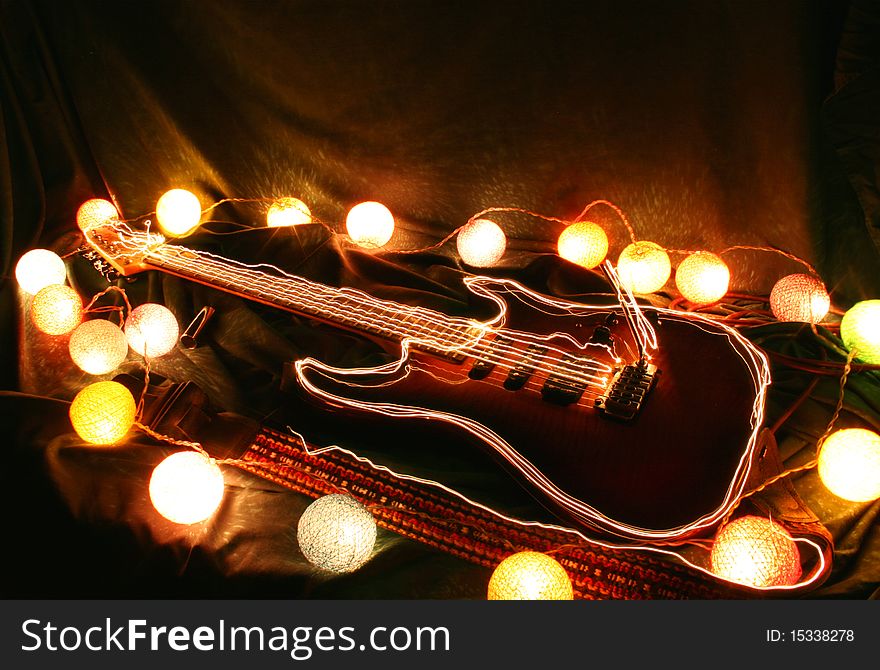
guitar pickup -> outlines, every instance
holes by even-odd
[[[488,358],[477,358],[468,373],[470,379],[479,380],[486,378],[496,366],[495,359],[504,358],[504,353],[495,351],[496,348],[509,344],[509,340],[499,335],[489,342],[485,343]]]
[[[536,344],[531,344],[526,350],[524,358],[514,367],[510,370],[503,384],[505,389],[510,390],[518,390],[522,388],[534,373],[537,359],[544,355],[547,351],[547,347]]]
[[[607,417],[628,421],[635,418],[642,406],[648,393],[651,389],[659,372],[656,366],[645,363],[640,363],[633,365],[627,365],[619,371],[612,381],[609,392],[606,396],[596,399],[595,404]]]
[[[566,353],[559,360],[560,365],[573,371],[568,375],[554,374],[549,376],[542,389],[542,396],[544,400],[563,405],[571,404],[577,402],[583,394],[586,388],[586,382],[574,379],[577,375],[579,359],[574,355]]]

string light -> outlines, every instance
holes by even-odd
[[[62,335],[68,333],[79,325],[82,320],[83,310],[83,303],[78,293],[69,286],[62,284],[52,284],[39,290],[33,299],[31,306],[32,321],[37,329],[50,335]]]
[[[163,356],[173,349],[179,336],[179,326],[177,320],[171,311],[162,305],[154,303],[145,303],[132,310],[125,322],[124,331],[127,338],[129,347],[138,354],[145,357],[156,358]]]
[[[880,435],[870,430],[854,428],[838,430],[822,443],[818,459],[818,471],[821,481],[834,495],[852,502],[867,502],[880,498]]]
[[[701,251],[692,254],[683,260],[676,271],[675,282],[679,291],[685,299],[694,304],[702,305],[717,302],[726,294],[729,286],[730,274],[728,267],[718,255],[708,252]]]
[[[570,578],[563,567],[552,557],[542,553],[530,551],[524,551],[512,555],[503,560],[496,568],[489,582],[488,593],[488,600],[573,600],[573,589]]]
[[[130,391],[120,383],[111,381],[101,381],[86,386],[75,397],[68,412],[74,430],[84,441],[97,445],[112,445],[121,440],[133,425],[136,413],[135,401]]]
[[[606,234],[600,226],[592,222],[584,221],[571,224],[564,229],[559,237],[557,246],[559,256],[565,259],[588,269],[595,268],[605,259],[608,249],[608,239]]]
[[[158,513],[173,523],[188,525],[203,522],[213,515],[221,503],[224,493],[224,480],[222,472],[215,460],[201,453],[193,451],[185,451],[172,454],[159,463],[154,469],[149,482],[149,493],[152,504]]]
[[[76,216],[77,225],[83,233],[118,219],[119,214],[115,206],[107,200],[98,198],[94,198],[86,201],[79,207]]]
[[[66,280],[66,268],[63,260],[55,253],[46,249],[33,249],[24,254],[18,261],[15,271],[16,280],[22,290],[29,294],[34,295],[47,286],[55,284],[64,284]]]
[[[276,200],[270,207],[267,214],[267,223],[268,227],[283,227],[307,224],[312,222],[311,212],[307,205],[300,199],[292,197],[287,197]]]
[[[376,248],[384,246],[391,238],[394,231],[395,224],[393,216],[389,209],[383,204],[371,201],[367,201],[354,206],[349,212],[346,219],[346,227],[349,235],[353,242],[364,248]]]
[[[777,320],[787,322],[794,322],[819,323],[826,315],[830,308],[830,297],[822,281],[815,277],[805,274],[792,274],[781,278],[774,286],[769,297],[771,311]]]
[[[307,560],[317,567],[334,572],[350,572],[357,569],[369,559],[372,553],[377,533],[375,519],[366,507],[349,495],[331,494],[317,499],[306,508],[298,523],[297,536],[300,549]]]
[[[69,351],[71,358],[76,365],[86,373],[97,375],[106,374],[116,369],[126,358],[128,351],[128,345],[126,337],[122,330],[115,324],[105,319],[93,319],[80,324],[72,333],[69,342]]]
[[[505,251],[507,243],[506,235],[497,223],[487,219],[478,219],[468,223],[459,232],[457,238],[457,251],[465,264],[476,267],[488,267],[496,264],[502,257]]]
[[[875,299],[858,302],[845,313],[841,321],[840,328],[841,338],[849,351],[856,350],[856,358],[868,364],[880,364],[880,300]]]
[[[163,232],[172,237],[181,237],[191,234],[198,227],[202,214],[202,209],[199,199],[190,191],[183,189],[172,189],[163,194],[158,201],[156,207],[156,217]]]
[[[794,585],[801,576],[800,558],[797,547],[789,533],[779,524],[758,516],[743,516],[724,526],[715,539],[710,556],[712,573],[729,581],[755,587],[767,587]]]
[[[658,244],[648,241],[637,241],[625,247],[618,258],[617,273],[623,285],[634,293],[648,294],[658,291],[665,285],[671,274],[671,265],[669,257],[665,250]]]

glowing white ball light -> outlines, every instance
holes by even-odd
[[[665,250],[658,244],[648,241],[637,241],[624,248],[618,259],[617,272],[622,284],[634,293],[653,293],[663,288],[671,274],[671,265],[669,257]]]
[[[552,557],[542,553],[530,551],[524,551],[512,555],[503,560],[496,568],[489,582],[488,593],[488,600],[573,600],[573,589],[570,579],[564,568]]]
[[[364,564],[371,556],[376,538],[376,524],[373,516],[365,506],[350,496],[342,494],[332,494],[321,497],[308,506],[299,520],[297,531],[298,543],[305,558],[316,567],[335,572],[351,572]]]
[[[588,269],[596,267],[605,259],[608,249],[608,238],[603,229],[595,223],[585,221],[571,224],[563,230],[558,239],[557,247],[559,256],[569,261]]]
[[[466,264],[476,267],[488,267],[496,264],[502,257],[505,251],[507,242],[506,236],[502,229],[493,221],[485,219],[478,219],[468,223],[459,232],[457,238],[457,247],[459,255]]]
[[[270,207],[267,214],[267,223],[268,227],[282,227],[293,226],[312,223],[312,218],[310,210],[306,204],[300,199],[291,197],[277,199]]]
[[[157,512],[167,519],[178,524],[188,525],[204,521],[214,514],[221,502],[224,494],[224,478],[221,470],[215,461],[198,452],[186,451],[172,454],[159,463],[153,471],[149,484],[149,494],[152,503]]]
[[[676,285],[683,297],[692,303],[700,305],[714,303],[721,299],[728,291],[730,276],[729,268],[718,255],[708,252],[701,251],[693,254],[684,259],[677,269],[675,279]]]
[[[871,364],[880,364],[880,300],[875,299],[858,302],[845,313],[840,324],[841,338],[849,351],[856,350],[856,359]]]
[[[841,429],[829,436],[822,444],[818,460],[818,472],[823,484],[835,495],[851,502],[867,502],[880,498],[880,435],[872,431],[863,429]]]
[[[35,295],[31,304],[31,312],[32,320],[37,329],[50,335],[62,335],[68,333],[79,325],[82,320],[83,312],[83,305],[79,294],[69,286],[62,284],[53,284],[43,288]]]
[[[22,256],[16,265],[15,274],[19,286],[27,293],[34,295],[47,286],[55,284],[64,284],[66,280],[66,268],[63,260],[52,251],[44,249],[33,249]]]
[[[174,237],[186,236],[191,233],[198,227],[202,214],[201,204],[197,197],[189,191],[184,189],[172,189],[161,196],[156,205],[156,215],[160,228],[168,235]]]
[[[75,431],[84,441],[98,445],[113,445],[123,438],[133,425],[136,414],[136,405],[131,392],[122,384],[111,381],[103,381],[91,384],[80,391],[73,400],[69,412],[71,423]]]
[[[94,319],[83,323],[76,328],[71,335],[69,342],[69,352],[74,363],[85,372],[95,375],[106,374],[116,369],[126,358],[128,351],[128,345],[125,333],[115,324],[105,319]]]
[[[96,228],[118,219],[119,215],[115,206],[110,202],[104,199],[95,198],[85,201],[79,208],[76,215],[77,225],[81,231],[86,232],[94,228]]]
[[[179,325],[172,312],[162,305],[151,303],[146,303],[132,310],[125,322],[124,331],[131,349],[139,355],[149,358],[158,358],[170,352],[176,344],[179,334]]]
[[[717,534],[711,553],[711,569],[714,574],[730,581],[754,587],[786,586],[795,584],[801,575],[800,559],[797,547],[791,536],[782,526],[765,518],[754,516],[744,516],[729,523]]]
[[[394,231],[394,219],[392,213],[381,203],[370,201],[355,205],[349,212],[346,219],[346,227],[349,235],[353,242],[364,248],[376,248],[384,246],[391,238]]]
[[[793,322],[819,323],[826,315],[830,307],[830,297],[822,281],[814,276],[803,274],[793,274],[784,277],[777,281],[770,294],[770,309],[778,321]]]

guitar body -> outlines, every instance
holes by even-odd
[[[576,403],[562,404],[544,399],[542,390],[547,377],[536,370],[525,386],[514,391],[504,387],[512,366],[497,365],[480,380],[469,377],[474,359],[453,360],[396,344],[388,350],[399,358],[395,363],[377,368],[350,370],[333,368],[311,358],[296,362],[299,383],[316,399],[350,415],[348,421],[367,414],[399,421],[439,421],[455,426],[461,438],[490,451],[544,506],[577,525],[635,540],[662,540],[693,535],[717,522],[742,490],[763,416],[764,389],[769,380],[765,357],[734,331],[703,317],[643,307],[659,343],[650,361],[659,371],[636,417],[626,421],[601,413],[589,392]],[[636,361],[635,341],[619,307],[595,307],[565,303],[535,294],[512,282],[481,278],[471,288],[503,305],[502,333],[515,333],[516,345],[505,349],[512,364],[524,357],[531,342],[614,364],[616,358],[604,347],[585,346],[597,327],[606,323],[610,314],[619,317],[610,327],[617,355],[626,362]]]

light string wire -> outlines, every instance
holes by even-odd
[[[719,253],[724,253],[738,249],[746,249],[775,252],[801,263],[805,265],[812,273],[816,274],[814,269],[809,263],[798,258],[792,254],[773,248],[767,247],[751,247],[743,245],[729,248]],[[554,221],[562,223],[570,223],[568,221],[554,217],[548,217],[526,210],[519,208],[490,208],[470,218],[469,222],[474,220],[485,214],[497,211],[513,211],[533,215],[550,221]],[[610,206],[617,211],[626,226],[631,238],[635,241],[635,235],[631,226],[622,211],[610,202],[602,200],[603,201],[595,201],[586,207],[583,212],[577,219],[581,219],[591,207],[600,204],[604,204]],[[275,199],[268,198],[258,199],[250,199],[228,198],[215,203],[204,211],[209,211],[226,202],[271,202]],[[439,243],[429,248],[442,245],[452,237],[464,226],[462,226],[446,237]],[[172,441],[172,443],[193,448],[193,444],[186,441]],[[852,357],[850,357],[845,371],[848,375]],[[780,477],[775,478],[766,484],[768,486],[774,481],[776,481],[787,473],[782,473]],[[153,431],[152,436],[159,439],[164,438]],[[842,399],[838,405],[838,409],[835,415],[839,414]],[[149,367],[149,360],[145,358],[145,364]],[[844,377],[841,382],[841,390],[845,381]],[[694,540],[693,543],[696,544],[703,541]],[[677,251],[681,253],[692,253],[679,250]],[[95,303],[94,299],[90,304],[90,308]],[[141,220],[146,217],[139,217],[135,220]],[[673,253],[677,250],[667,250]],[[518,350],[509,350],[507,351],[518,351]],[[170,438],[164,440],[168,442]],[[128,308],[130,312],[130,304]]]

